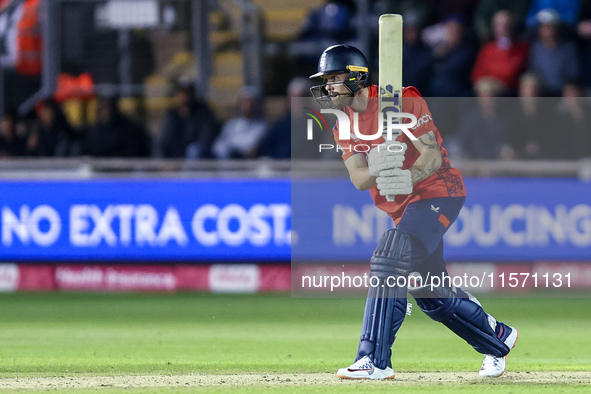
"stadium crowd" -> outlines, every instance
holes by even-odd
[[[591,99],[587,98],[591,93],[591,0],[385,0],[371,2],[374,15],[389,12],[402,13],[405,18],[404,33],[404,86],[416,86],[428,100],[433,115],[452,157],[497,160],[522,159],[575,159],[591,157]],[[165,116],[158,137],[151,138],[143,126],[121,113],[117,108],[115,99],[98,98],[94,125],[81,129],[69,124],[59,104],[50,97],[37,104],[34,118],[20,118],[15,110],[6,109],[0,121],[0,156],[39,156],[154,157],[200,159],[290,158],[292,145],[291,128],[292,120],[288,104],[283,118],[271,123],[264,113],[264,93],[248,86],[238,92],[237,116],[221,124],[206,102],[197,99],[191,86],[179,86],[175,91],[175,105]],[[332,40],[336,43],[355,39],[355,1],[328,1],[324,6],[311,12],[299,36],[300,41]],[[307,97],[310,83],[304,74],[293,79],[287,88],[287,97]],[[376,53],[369,53],[370,61],[377,65]],[[319,155],[311,154],[304,157],[313,158]]]

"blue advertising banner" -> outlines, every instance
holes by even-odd
[[[347,179],[202,180],[103,180],[81,181],[0,181],[0,260],[5,261],[255,261],[323,260],[330,261],[366,261],[371,254],[379,237],[393,223],[388,216],[375,208],[368,193],[357,191]],[[446,235],[445,255],[449,261],[591,260],[591,184],[572,179],[498,179],[466,179],[468,198],[461,213]]]
[[[290,260],[290,181],[285,180],[94,180],[90,181],[0,181],[1,236],[0,259],[4,261],[43,260],[57,261],[70,260],[180,261],[219,260],[241,261],[254,260]]]
[[[454,260],[591,260],[591,183],[573,179],[469,179],[466,185],[468,195],[466,203],[455,224],[451,227],[446,235],[447,258]]]
[[[445,237],[445,256],[450,261],[591,260],[591,183],[570,179],[526,179],[520,178],[496,179],[465,179],[468,197],[466,203],[455,223],[449,229]],[[375,208],[368,193],[357,191],[347,179],[292,182],[293,230],[297,240],[292,247],[292,258],[297,261],[314,260],[347,261],[368,259],[384,230],[392,226],[392,222],[385,213]]]

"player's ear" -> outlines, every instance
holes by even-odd
[[[362,88],[366,86],[366,81],[368,77],[367,73],[360,72],[358,76],[357,77],[357,81],[361,89]]]

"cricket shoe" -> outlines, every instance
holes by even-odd
[[[342,368],[337,371],[337,376],[342,379],[369,379],[373,380],[392,379],[396,376],[391,366],[384,369],[380,369],[376,367],[368,356],[364,356],[347,368]]]
[[[484,377],[498,377],[502,375],[505,371],[506,367],[506,356],[501,357],[497,357],[490,355],[486,355],[481,368],[479,372],[479,376]],[[503,325],[505,330],[509,330],[508,335],[503,335],[507,337],[504,342],[510,350],[513,349],[518,338],[519,334],[516,328],[505,325]]]

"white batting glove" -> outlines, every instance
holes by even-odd
[[[408,195],[413,193],[413,187],[412,176],[410,170],[403,170],[398,168],[381,171],[376,181],[377,187],[380,192],[380,195],[388,197],[393,197],[397,195]]]
[[[369,172],[371,176],[379,176],[380,171],[402,167],[405,159],[405,152],[407,148],[407,144],[398,142],[391,145],[382,144],[371,149],[367,157]]]

